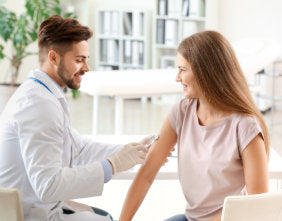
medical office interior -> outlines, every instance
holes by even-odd
[[[74,13],[82,24],[87,25],[94,31],[94,37],[89,41],[90,49],[90,57],[88,61],[91,70],[82,81],[82,85],[79,96],[74,99],[70,90],[65,93],[71,110],[72,126],[83,134],[96,137],[97,140],[120,143],[124,143],[138,140],[147,135],[156,134],[173,104],[182,98],[182,89],[174,82],[177,71],[175,62],[177,45],[184,38],[194,33],[204,30],[216,30],[223,34],[232,44],[247,79],[254,98],[267,123],[271,140],[270,170],[279,171],[282,180],[282,111],[282,9],[282,0],[145,0],[61,0],[63,10]],[[176,173],[176,162],[177,152],[174,152],[167,163],[161,171],[133,220],[161,220],[178,213],[183,213],[185,206],[185,202]],[[137,168],[126,173],[118,175],[110,182],[106,184],[102,197],[80,199],[76,201],[103,208],[118,218],[125,197]],[[25,80],[29,71],[38,67],[37,58],[35,54],[24,59],[20,69],[18,84]],[[24,9],[25,0],[2,0],[0,4],[20,14]],[[1,69],[0,83],[6,82],[10,67],[7,60],[3,58],[0,62]],[[270,190],[274,192],[281,191],[281,181],[277,172],[277,177],[270,176],[271,180]],[[30,50],[37,51],[36,43],[30,46]],[[5,50],[9,55],[11,48],[8,44]]]

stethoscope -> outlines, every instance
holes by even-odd
[[[44,86],[49,92],[53,94],[53,93],[49,88],[48,86],[38,79],[34,77],[28,77],[28,79],[31,79],[40,84]]]

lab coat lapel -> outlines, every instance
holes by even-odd
[[[65,114],[66,114],[69,126],[70,126],[70,113],[69,108],[66,101],[64,97],[60,98],[58,98],[59,101],[63,109]]]

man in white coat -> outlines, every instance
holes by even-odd
[[[64,19],[59,16],[53,16],[42,22],[38,33],[39,59],[40,68],[31,73],[26,81],[21,85],[10,99],[1,116],[0,131],[0,187],[18,188],[21,192],[25,220],[75,220],[86,221],[111,220],[110,216],[92,208],[85,206],[79,209],[75,204],[66,204],[67,200],[78,198],[97,196],[102,194],[104,184],[111,179],[112,174],[127,170],[139,163],[143,163],[147,152],[145,147],[146,139],[139,143],[130,143],[125,146],[100,143],[84,137],[71,128],[69,110],[63,92],[64,87],[79,89],[83,74],[90,70],[86,60],[89,56],[88,41],[92,34],[88,27],[80,25],[75,19]]]

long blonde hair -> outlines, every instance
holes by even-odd
[[[261,113],[256,106],[254,102],[245,77],[230,43],[219,33],[214,31],[203,31],[190,36],[182,41],[178,47],[178,51],[190,64],[196,80],[204,96],[209,103],[215,107],[219,108],[226,111],[255,117],[258,121],[262,129],[263,133],[266,152],[268,155],[269,151],[269,136],[266,124]]]

